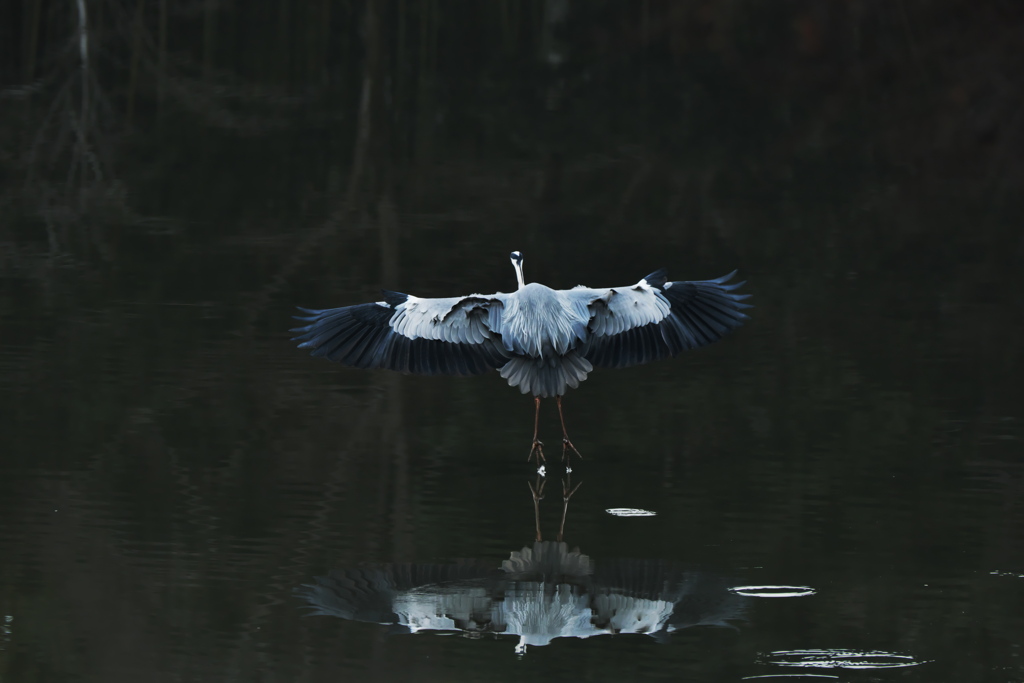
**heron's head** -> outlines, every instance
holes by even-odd
[[[520,289],[524,287],[525,283],[523,273],[523,256],[521,252],[517,251],[513,251],[510,255],[511,261],[516,273],[518,285]]]

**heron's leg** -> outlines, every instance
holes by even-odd
[[[535,405],[535,422],[531,449],[528,455],[527,461],[534,457],[536,452],[538,467],[542,461],[546,462],[543,452],[542,443],[538,438],[539,412],[541,397],[534,397]]]
[[[539,511],[539,503],[543,498],[544,488],[547,480],[538,475],[539,486],[535,486],[534,483],[528,482],[532,494],[535,513],[536,541],[542,541],[542,535],[540,526]]]
[[[572,443],[567,434],[562,408],[562,397],[557,395],[556,399],[563,433],[562,445],[563,443],[563,460],[567,459],[567,449],[571,449],[572,452],[582,459],[582,456]]]

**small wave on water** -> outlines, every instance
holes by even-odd
[[[816,589],[808,586],[764,585],[749,585],[732,587],[728,589],[731,593],[747,597],[772,598],[782,598],[803,597],[816,594]]]
[[[759,657],[759,663],[785,666],[815,668],[874,669],[906,668],[920,665],[927,662],[917,660],[910,655],[878,651],[867,651],[840,649],[807,649],[805,650],[792,650],[776,651],[764,654]]]
[[[605,511],[613,516],[622,517],[651,517],[656,516],[657,512],[642,509],[632,508],[610,508]]]

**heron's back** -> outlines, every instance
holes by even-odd
[[[561,291],[554,290],[538,283],[531,283],[506,298],[501,314],[501,334],[504,347],[514,355],[500,370],[501,376],[522,392],[544,397],[561,396],[570,388],[576,388],[593,368],[590,362],[577,353],[576,346],[586,339],[589,314],[586,306],[572,300]]]
[[[557,291],[538,283],[531,283],[506,298],[501,315],[501,336],[506,349],[516,354],[537,358],[564,355],[586,338],[589,315],[587,308],[565,296],[563,292]]]

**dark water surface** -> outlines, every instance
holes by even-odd
[[[30,211],[7,202],[0,308],[0,681],[657,680],[1024,681],[1024,281],[1016,136],[1003,155],[913,138],[921,109],[889,96],[908,87],[880,78],[845,88],[822,85],[813,52],[769,88],[754,85],[757,51],[664,54],[626,45],[591,54],[569,35],[567,71],[487,61],[472,78],[442,58],[424,91],[401,83],[403,52],[378,69],[394,69],[396,94],[369,123],[358,116],[358,87],[282,114],[286,121],[264,131],[171,117],[150,127],[149,110],[120,149],[119,186],[90,185],[120,199],[84,209]],[[418,377],[343,368],[309,356],[288,340],[294,306],[328,307],[375,300],[380,286],[432,297],[513,289],[512,249],[525,252],[527,278],[556,287],[625,285],[664,265],[673,279],[705,279],[739,268],[754,306],[749,323],[715,345],[648,367],[598,371],[564,400],[569,431],[584,457],[565,480],[554,402],[542,405],[541,437],[548,443],[547,479],[536,517],[532,492],[543,481],[528,462],[533,403],[494,374],[474,378]],[[956,81],[922,29],[911,84],[944,92]],[[956,108],[936,126],[960,141]],[[581,18],[615,32],[618,18]]]

